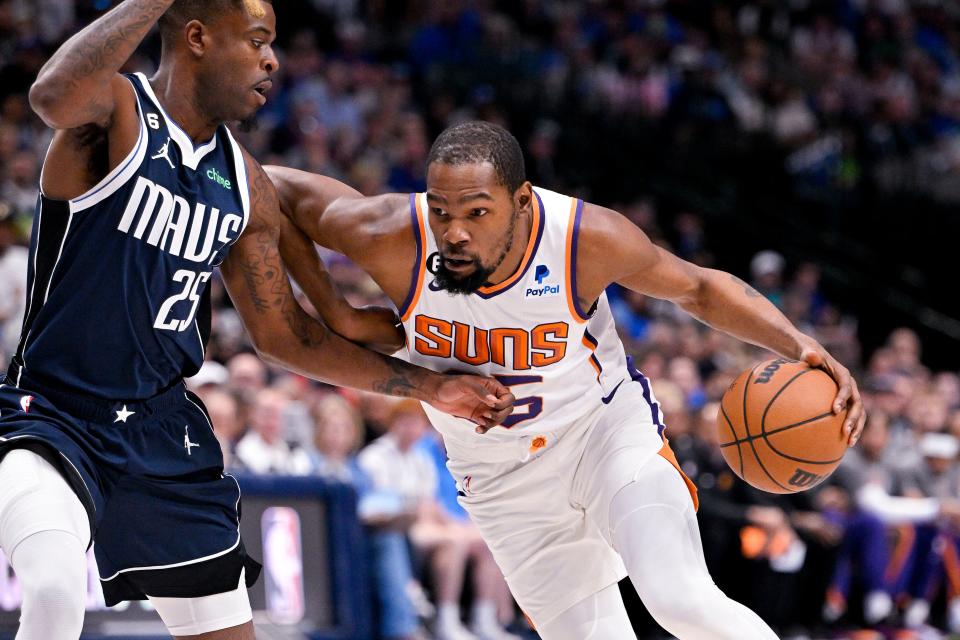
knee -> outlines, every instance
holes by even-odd
[[[675,628],[677,624],[697,624],[697,621],[710,619],[713,609],[712,605],[719,590],[713,583],[709,585],[686,585],[681,589],[675,590],[663,588],[646,589],[640,595],[643,602],[652,616],[663,626],[668,629]]]
[[[66,638],[79,636],[83,622],[86,597],[84,580],[67,579],[62,575],[49,575],[39,578],[21,580],[22,601],[22,624],[24,628],[41,627],[56,633],[56,637]]]

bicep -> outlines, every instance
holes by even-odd
[[[617,283],[629,289],[654,297],[682,303],[693,296],[702,283],[703,269],[678,257],[653,243],[641,229],[617,212],[593,205],[586,205],[581,231],[582,236],[578,258],[578,280],[586,283],[599,295],[608,284]]]
[[[336,224],[336,210],[328,216],[328,211],[332,203],[341,199],[359,199],[363,196],[351,187],[332,178],[285,167],[269,166],[264,169],[276,187],[282,211],[294,224],[314,241],[326,247],[342,252],[340,245],[344,241],[343,226]]]

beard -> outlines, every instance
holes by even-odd
[[[435,275],[436,287],[449,293],[457,295],[464,295],[471,294],[487,283],[489,278],[502,263],[512,247],[518,214],[515,208],[511,216],[511,224],[498,256],[491,265],[484,265],[479,256],[473,255],[456,255],[454,259],[469,259],[476,265],[473,271],[465,275],[460,275],[448,269],[445,264],[443,258],[451,257],[440,250],[440,258]]]

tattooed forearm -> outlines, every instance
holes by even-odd
[[[731,279],[742,286],[747,297],[753,298],[764,297],[760,293],[747,283],[735,275],[730,274]]]
[[[40,70],[36,84],[46,104],[54,101],[68,104],[74,112],[100,114],[100,107],[106,96],[104,86],[131,56],[153,25],[172,4],[174,0],[126,0],[64,43]]]
[[[383,394],[402,397],[412,397],[416,395],[416,391],[419,385],[414,379],[418,374],[418,369],[400,360],[387,356],[382,356],[383,360],[387,365],[391,373],[390,377],[373,381],[373,391]]]
[[[243,261],[240,266],[248,294],[257,312],[261,315],[269,311],[269,301],[261,293],[261,288],[269,276],[269,272],[264,269],[265,253],[249,253],[243,256]],[[258,237],[258,247],[263,248],[265,243],[262,238]],[[258,236],[268,235],[268,231],[262,231]]]

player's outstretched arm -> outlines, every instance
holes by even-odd
[[[825,370],[837,381],[839,389],[834,405],[834,412],[848,410],[845,427],[851,446],[858,439],[866,418],[856,382],[845,367],[837,361],[813,338],[802,333],[768,300],[749,285],[730,273],[696,266],[653,244],[642,231],[617,212],[586,203],[583,213],[579,246],[577,280],[582,308],[588,308],[608,284],[616,282],[635,291],[674,302],[705,323],[747,342],[763,347],[789,358],[802,361]]]
[[[345,299],[330,276],[318,254],[315,244],[284,215],[281,219],[280,252],[284,264],[327,326],[342,337],[385,354],[392,354],[403,347],[406,338],[398,316],[392,309],[376,306],[355,308]]]
[[[111,122],[118,95],[122,92],[130,92],[129,85],[117,74],[121,67],[133,53],[151,28],[172,4],[174,0],[125,0],[64,43],[42,67],[29,93],[30,105],[47,125],[55,129],[71,129],[90,124],[106,128]]]
[[[441,410],[485,426],[499,423],[511,412],[513,399],[507,390],[492,379],[469,376],[445,376],[362,348],[340,337],[306,314],[296,302],[281,258],[278,244],[281,230],[279,202],[274,187],[260,165],[247,156],[247,168],[250,186],[251,220],[244,233],[231,249],[221,269],[225,284],[258,352],[262,357],[303,375],[338,385],[424,400]]]
[[[284,214],[314,242],[343,254],[359,265],[374,278],[389,297],[397,304],[403,300],[409,286],[409,267],[413,265],[416,253],[409,211],[408,195],[392,194],[364,197],[349,186],[331,178],[285,167],[269,166],[264,168],[276,186]]]

